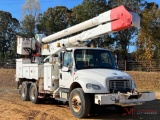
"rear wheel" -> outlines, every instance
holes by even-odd
[[[32,83],[30,87],[30,92],[29,93],[31,102],[37,104],[39,103],[38,93],[38,89],[36,84],[34,83]]]
[[[69,106],[71,111],[73,115],[79,118],[85,117],[89,114],[90,110],[90,100],[89,95],[84,93],[82,89],[83,88],[77,88],[73,90],[70,95],[69,102]]]
[[[22,83],[21,88],[19,92],[20,92],[21,98],[23,101],[28,101],[29,99],[29,95],[30,83],[29,83],[25,81],[25,82]]]

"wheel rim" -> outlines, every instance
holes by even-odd
[[[72,107],[75,112],[79,112],[81,108],[81,100],[79,96],[80,95],[75,94],[72,98]]]
[[[34,100],[36,95],[34,87],[31,88],[31,93],[30,93],[32,101],[33,100]]]

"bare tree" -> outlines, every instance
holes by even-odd
[[[40,10],[40,4],[39,0],[26,0],[25,4],[22,6],[23,19],[21,23],[21,34],[24,36],[29,37],[33,37],[35,35],[36,31],[36,27],[35,27],[37,23],[37,19],[36,21],[38,14],[39,16]]]
[[[40,10],[40,5],[39,0],[26,0],[25,4],[22,6],[22,11],[25,15],[29,15],[36,16],[39,14]]]

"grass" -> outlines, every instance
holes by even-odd
[[[137,86],[138,91],[144,90],[147,91],[160,91],[160,73],[158,72],[149,72],[133,71],[127,71],[127,73],[131,75],[133,78]]]
[[[156,92],[156,91],[160,92],[160,72],[149,72],[133,71],[127,71],[128,75],[129,73],[133,78],[137,86],[138,91],[152,91]],[[17,70],[13,69],[0,69],[0,77],[1,75],[0,80],[1,84],[0,85],[2,87],[7,86],[11,86],[15,87],[16,86],[15,79],[15,71]]]

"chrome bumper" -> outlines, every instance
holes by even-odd
[[[113,94],[115,93],[111,94],[95,94],[95,104],[104,105],[112,105],[112,104],[124,106],[130,106],[142,104],[143,102],[155,100],[155,93],[153,92],[141,92],[139,93],[117,93]]]

